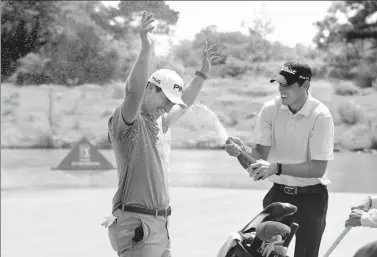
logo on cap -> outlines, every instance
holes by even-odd
[[[180,92],[183,90],[182,87],[176,84],[174,84],[173,89],[178,89],[179,93]]]
[[[296,70],[293,70],[289,67],[285,65],[283,65],[283,68],[282,66],[281,71],[284,71],[292,74],[296,74]]]
[[[158,84],[161,84],[161,80],[160,80],[153,76],[152,79],[154,81]]]

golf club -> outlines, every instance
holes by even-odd
[[[324,255],[323,257],[328,257],[330,255],[340,242],[350,230],[352,228],[350,227],[346,227],[341,233],[338,237],[330,247]]]

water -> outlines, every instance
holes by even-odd
[[[224,145],[227,138],[228,134],[225,128],[216,114],[205,105],[198,103],[194,103],[188,110],[177,122],[179,124],[177,127],[172,129],[172,133],[179,134],[180,139],[176,138],[177,140],[189,145],[200,148],[220,148]],[[185,130],[181,133],[180,131],[181,129]]]
[[[27,189],[84,188],[115,188],[117,184],[117,176],[115,170],[102,172],[78,171],[67,172],[49,169],[58,165],[67,154],[69,150],[2,150],[2,159],[1,182],[2,190]],[[236,188],[237,189],[268,189],[272,184],[267,181],[255,182],[249,178],[236,159],[227,155],[225,151],[205,150],[172,150],[170,158],[171,164],[169,177],[171,186]],[[334,161],[329,162],[328,169],[328,176],[333,183],[329,186],[329,191],[340,192],[377,193],[377,188],[374,183],[377,179],[377,173],[374,168],[377,164],[376,155],[351,153],[336,153]],[[220,144],[224,144],[228,137],[226,129],[213,111],[203,104],[194,104],[189,110],[199,121],[206,121],[206,128],[215,131]],[[116,167],[112,150],[100,151]]]
[[[224,126],[221,122],[217,115],[209,108],[206,105],[198,103],[194,103],[190,108],[190,112],[191,111],[195,112],[195,114],[199,114],[198,117],[203,120],[207,121],[207,124],[211,124],[214,128],[221,142],[225,143],[228,137],[228,134]],[[201,112],[205,113],[206,117],[204,117],[200,114]],[[206,118],[207,116],[209,120]]]
[[[3,190],[29,189],[78,188],[115,188],[117,184],[117,176],[115,170],[103,172],[67,172],[49,169],[58,165],[70,150],[2,150],[1,186]],[[173,149],[170,158],[171,162],[169,178],[171,186],[198,187],[209,187],[243,189],[260,189],[264,190],[270,187],[270,183],[266,181],[255,182],[249,178],[236,159],[230,156],[223,150],[181,150]],[[329,187],[329,191],[338,192],[369,193],[377,193],[377,188],[374,183],[377,179],[377,173],[375,169],[377,162],[376,155],[351,153],[335,153],[335,160],[330,162],[328,166],[328,175],[332,183]],[[115,159],[111,150],[101,150],[100,152],[115,166]]]

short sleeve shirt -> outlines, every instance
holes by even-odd
[[[110,118],[108,124],[109,136],[113,149],[117,165],[118,181],[118,185],[117,190],[113,199],[113,211],[121,204],[137,206],[155,209],[163,209],[168,207],[170,200],[168,188],[168,161],[170,150],[170,130],[167,128],[171,117],[170,113],[165,114],[156,120],[144,113],[140,113],[135,120],[132,125],[127,125],[124,121],[121,113],[121,109],[119,106]]]
[[[304,106],[295,115],[290,111],[287,106],[282,105],[280,96],[265,103],[262,108],[257,117],[253,138],[253,143],[267,146],[271,146],[267,161],[274,163],[296,164],[313,160],[333,160],[334,132],[334,125],[332,116],[328,108],[322,103],[309,94]],[[320,183],[326,185],[330,183],[326,172],[322,178],[302,178],[285,175],[275,176],[268,177],[270,181],[289,186],[306,186]]]

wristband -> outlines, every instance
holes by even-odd
[[[276,175],[279,176],[281,175],[282,171],[282,164],[281,163],[277,163],[277,171]]]
[[[200,71],[196,71],[195,74],[196,75],[197,75],[204,79],[204,80],[208,78],[207,77],[204,73]]]

